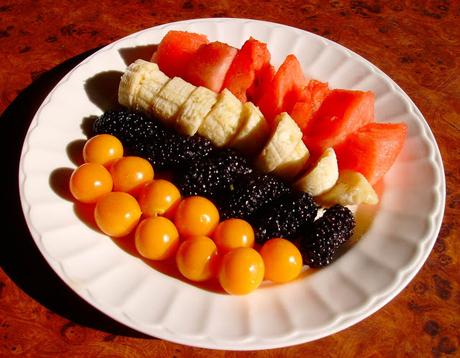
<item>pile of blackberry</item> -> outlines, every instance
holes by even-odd
[[[251,218],[256,211],[272,202],[284,194],[289,193],[291,190],[285,183],[273,176],[253,172],[253,173],[239,178],[234,184],[231,191],[226,193],[227,195],[226,200],[220,208],[220,214],[223,219],[234,218],[242,218],[248,220],[252,225]]]
[[[306,227],[312,224],[317,214],[318,207],[311,196],[307,193],[296,191],[291,191],[257,211],[251,219],[254,229],[256,242],[261,244],[273,237],[281,237],[290,239],[294,239],[298,237],[302,227]]]
[[[110,134],[120,139],[128,155],[133,155],[140,156],[150,161],[155,169],[162,170],[168,169],[177,170],[196,160],[206,157],[215,149],[209,140],[198,136],[183,136],[172,130],[165,128],[159,120],[151,119],[138,112],[133,112],[126,110],[118,110],[116,111],[108,111],[98,118],[93,125],[93,131],[95,135],[100,134]]]
[[[223,150],[215,151],[209,156],[193,163],[186,169],[178,174],[175,181],[184,196],[200,195],[212,198],[218,202],[223,201],[231,191],[236,180],[252,173],[253,170],[246,159],[234,150],[228,148]]]
[[[292,190],[284,182],[273,176],[259,173],[251,168],[247,160],[237,152],[231,149],[216,149],[210,141],[197,135],[191,137],[181,135],[174,131],[164,127],[159,120],[149,118],[140,113],[123,110],[105,112],[93,125],[94,134],[110,134],[116,136],[123,144],[127,154],[140,156],[150,161],[156,170],[172,170],[175,182],[184,196],[199,195],[207,197],[217,205],[222,219],[241,218],[248,220],[254,228],[257,243],[262,244],[270,238],[281,237],[292,240],[300,239],[300,249],[305,263],[312,267],[319,267],[329,264],[334,259],[337,249],[352,236],[355,223],[352,213],[345,207],[338,205],[329,208],[320,219],[314,221],[318,211],[318,207],[309,194]]]

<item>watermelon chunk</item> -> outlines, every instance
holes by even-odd
[[[223,87],[228,89],[238,98],[243,102],[247,101],[246,91],[254,82],[257,73],[264,67],[269,64],[271,56],[266,44],[258,41],[251,37],[243,45],[235,57],[226,75],[224,82]]]
[[[237,53],[237,49],[227,44],[220,42],[210,42],[212,43],[202,45],[194,54],[187,65],[184,74],[184,79],[197,86],[204,86],[216,92],[220,92],[226,75]]]
[[[253,81],[252,85],[248,88],[246,92],[247,96],[247,100],[257,104],[259,100],[273,79],[276,73],[275,68],[271,64],[267,64],[267,65],[261,68],[255,75],[254,81]]]
[[[336,89],[330,92],[314,115],[304,132],[304,141],[308,148],[315,154],[322,153],[326,149],[337,145],[344,141],[347,136],[368,123],[374,121],[374,94],[370,92],[343,90]]]
[[[300,64],[297,58],[292,54],[287,56],[285,60],[276,73],[272,81],[266,87],[262,89],[263,93],[257,103],[262,112],[269,122],[272,122],[276,115],[282,112],[290,112],[295,104],[302,95],[302,91],[308,82],[304,75]]]
[[[407,126],[403,123],[370,123],[348,136],[344,142],[334,148],[336,153],[340,170],[349,169],[359,172],[364,175],[371,184],[377,183],[386,173],[391,168],[402,148],[407,134]]]
[[[182,77],[186,65],[200,46],[209,42],[206,35],[182,31],[169,31],[164,37],[158,46],[157,50],[152,56],[151,61],[157,63],[159,67],[167,76],[172,77],[177,76]]]
[[[290,113],[289,113],[299,126],[302,131],[306,131],[309,124],[310,123],[314,113],[316,112],[324,100],[330,92],[330,90],[327,83],[325,83],[312,79],[305,88],[303,92],[302,96],[294,105]]]

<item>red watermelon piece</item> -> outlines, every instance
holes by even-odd
[[[336,153],[340,170],[347,169],[357,171],[363,174],[371,184],[377,183],[386,173],[391,168],[402,148],[407,134],[407,125],[403,123],[370,123],[348,136],[344,142],[334,148]]]
[[[304,141],[308,148],[315,154],[319,154],[329,147],[334,147],[344,141],[347,136],[363,126],[374,120],[374,94],[370,92],[343,90],[336,89],[330,92],[314,115],[304,132]]]
[[[289,113],[299,126],[303,132],[305,131],[310,123],[314,113],[316,112],[324,100],[330,92],[330,90],[327,83],[325,83],[312,79],[308,84],[303,91],[302,96],[294,105],[292,109]]]
[[[247,99],[246,91],[251,87],[255,80],[257,73],[264,67],[270,64],[270,60],[271,56],[266,44],[258,41],[251,37],[251,38],[246,41],[235,57],[226,75],[224,82],[223,87],[228,89],[238,98],[244,103]]]
[[[268,64],[261,68],[255,75],[254,81],[253,81],[252,85],[248,88],[246,92],[247,96],[247,100],[257,104],[260,98],[274,78],[276,72],[274,66]]]
[[[226,75],[237,53],[237,49],[227,44],[220,42],[210,42],[212,43],[202,45],[195,53],[190,60],[186,67],[184,75],[184,79],[196,86],[204,86],[216,92],[220,92]]]
[[[152,56],[152,62],[156,62],[161,70],[170,77],[178,76],[182,78],[184,69],[200,46],[209,42],[206,35],[182,31],[169,31],[164,37],[160,43],[156,51]]]
[[[266,87],[262,89],[263,92],[257,104],[269,122],[273,121],[277,114],[284,112],[290,112],[295,104],[302,95],[302,91],[308,82],[304,75],[300,64],[297,58],[292,54],[287,56],[285,60],[276,73],[272,81]]]

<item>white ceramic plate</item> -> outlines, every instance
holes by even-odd
[[[40,251],[59,276],[78,294],[101,311],[124,324],[149,335],[193,346],[239,350],[262,349],[286,346],[314,340],[341,330],[365,318],[383,306],[402,290],[422,266],[433,246],[442,220],[445,197],[445,183],[441,158],[434,138],[423,116],[406,94],[387,76],[373,65],[348,49],[321,37],[298,29],[267,22],[239,19],[198,19],[159,26],[133,34],[103,48],[82,62],[63,78],[45,100],[32,122],[24,144],[19,173],[22,207],[32,235]],[[66,151],[68,144],[84,137],[81,126],[84,117],[101,114],[102,110],[94,103],[104,102],[105,94],[88,94],[85,88],[106,71],[124,71],[127,58],[145,50],[145,46],[158,43],[170,28],[205,33],[212,40],[221,40],[239,48],[250,35],[267,43],[271,51],[273,64],[279,65],[287,54],[294,53],[300,61],[306,73],[337,88],[372,90],[376,96],[376,117],[383,122],[404,121],[410,127],[403,151],[394,166],[385,178],[385,190],[374,219],[360,241],[329,267],[285,285],[265,285],[248,296],[236,297],[207,291],[161,273],[117,246],[112,240],[84,224],[77,216],[72,203],[57,194],[49,184],[59,168],[75,168]]]

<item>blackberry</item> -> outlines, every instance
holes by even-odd
[[[306,226],[304,236],[301,241],[301,250],[305,263],[312,267],[321,267],[329,264],[333,261],[337,249],[352,236],[355,225],[355,221],[351,212],[349,209],[340,205],[335,205],[325,211],[324,215],[309,226]]]
[[[246,159],[233,150],[229,149],[226,149],[217,151],[207,158],[203,160],[194,162],[191,166],[182,173],[177,176],[178,185],[184,196],[197,195],[202,195],[218,201],[228,192],[232,189],[232,184],[237,177],[243,176],[251,173],[252,171],[248,164]]]
[[[245,176],[235,181],[231,192],[220,208],[222,218],[242,218],[247,219],[251,217],[257,210],[290,191],[289,187],[280,180],[272,176],[263,174],[254,173]]]
[[[100,134],[110,134],[120,139],[124,146],[129,147],[139,142],[150,141],[156,142],[162,139],[166,133],[164,128],[158,120],[153,120],[140,113],[126,110],[115,110],[113,111],[107,111],[96,120],[93,125],[93,131],[95,135]]]
[[[281,237],[292,240],[298,236],[300,228],[306,225],[310,225],[314,220],[317,214],[318,207],[309,193],[293,191],[282,196],[275,201],[262,208],[256,212],[250,221],[254,228],[256,241],[261,244],[270,239],[276,237]]]
[[[209,155],[214,149],[210,141],[204,138],[197,136],[190,137],[180,135],[174,132],[167,130],[161,138],[159,137],[148,140],[143,140],[133,144],[128,150],[130,154],[143,157],[153,164],[155,169],[161,170],[164,169],[171,169],[180,170],[194,162]]]

